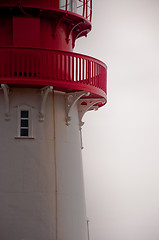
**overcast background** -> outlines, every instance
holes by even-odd
[[[86,38],[81,39],[77,41],[75,51],[87,54],[102,60],[108,65],[108,102],[106,106],[96,112],[87,112],[84,118],[85,124],[83,128],[83,140],[84,144],[83,157],[85,184],[87,208],[87,214],[90,220],[90,240],[159,240],[159,0],[93,0],[93,28]]]

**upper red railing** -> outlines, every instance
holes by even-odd
[[[12,7],[19,6],[29,8],[49,9],[52,10],[56,9],[60,9],[65,11],[69,11],[80,15],[87,19],[87,20],[91,22],[92,14],[92,0],[31,0],[33,1],[27,0],[0,0],[0,6],[5,7]]]
[[[66,92],[78,91],[82,91],[82,90],[90,92],[89,97],[96,98],[106,98],[107,89],[106,88],[106,74],[107,76],[106,66],[103,62],[88,56],[70,52],[59,51],[49,50],[31,49],[25,48],[0,48],[0,83],[4,83],[11,84],[31,86],[35,85],[42,86],[47,85],[54,86],[54,89]]]

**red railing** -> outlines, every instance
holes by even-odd
[[[14,84],[21,85],[40,85],[38,86],[47,85],[54,86],[55,89],[67,92],[82,90],[89,91],[92,97],[104,97],[106,100],[106,73],[107,73],[105,64],[98,60],[88,56],[70,52],[59,51],[49,50],[31,49],[23,48],[0,48],[0,83]]]
[[[17,6],[17,3],[23,7],[38,8],[42,8],[47,9],[48,7],[51,11],[51,9],[55,9],[59,8],[57,7],[59,4],[59,7],[61,10],[73,12],[78,14],[82,16],[91,22],[92,16],[92,0],[59,0],[59,3],[58,0],[55,1],[51,0],[42,1],[34,0],[33,1],[27,0],[23,0],[19,1],[15,0],[0,0],[0,6],[10,7],[14,7]]]
[[[60,1],[60,7],[62,10],[74,12],[82,16],[87,19],[91,22],[92,16],[92,0],[62,0],[64,1]]]

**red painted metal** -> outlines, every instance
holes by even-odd
[[[84,17],[76,13],[72,12],[67,12],[66,10],[56,9],[45,9],[35,8],[34,3],[38,3],[31,0],[33,6],[26,5],[22,4],[24,0],[17,6],[9,7],[6,0],[6,6],[0,2],[0,12],[1,20],[0,29],[1,34],[0,41],[0,46],[6,46],[29,47],[34,47],[52,49],[62,50],[67,51],[72,51],[75,44],[76,39],[83,36],[86,36],[91,29],[91,23]]]
[[[104,98],[106,103],[106,97],[107,91],[106,87],[107,77],[107,69],[105,64],[98,60],[85,55],[77,54],[72,52],[76,39],[87,34],[91,30],[92,6],[92,0],[6,0],[0,0],[0,30],[1,34],[0,41],[0,83],[6,83],[17,87],[22,86],[28,87],[32,86],[41,87],[47,85],[54,86],[54,89],[66,92],[79,91],[83,90],[91,93],[87,98]],[[104,103],[98,103],[98,107],[104,105]]]
[[[55,89],[60,91],[69,92],[81,90],[89,91],[91,93],[89,97],[98,98],[102,97],[106,99],[106,77],[107,71],[106,65],[102,62],[94,58],[88,56],[75,53],[61,51],[45,50],[36,49],[20,48],[0,48],[0,83],[12,84],[28,86],[40,86],[47,85],[54,86]]]

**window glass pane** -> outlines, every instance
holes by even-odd
[[[28,118],[29,116],[29,111],[22,110],[21,113],[21,118]]]
[[[77,7],[77,0],[73,0],[75,1],[72,1],[72,11],[76,13]]]
[[[21,120],[21,127],[28,127],[28,120]]]
[[[20,132],[20,136],[28,136],[28,129],[21,129]]]
[[[60,0],[60,8],[63,10],[65,10],[66,6],[66,0]]]
[[[67,2],[67,10],[70,11],[71,11],[71,4],[72,6],[71,2],[73,1],[69,0]]]

